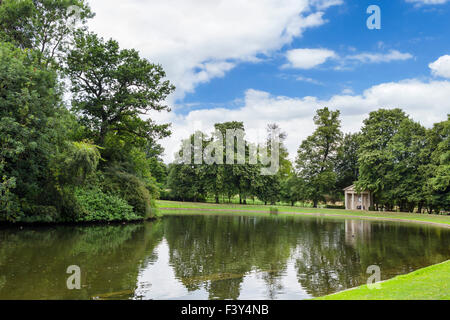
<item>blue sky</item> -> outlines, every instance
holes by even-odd
[[[256,142],[263,139],[267,124],[277,122],[288,135],[286,143],[292,158],[302,140],[314,130],[312,119],[317,108],[325,106],[341,110],[342,128],[346,133],[359,130],[368,113],[382,107],[400,107],[425,126],[430,126],[435,122],[445,120],[450,107],[450,0],[175,0],[131,0],[112,4],[107,0],[92,0],[91,5],[97,14],[89,27],[104,37],[117,39],[123,47],[132,47],[153,62],[162,64],[169,78],[178,88],[168,101],[174,112],[149,115],[159,122],[172,122],[173,136],[162,142],[166,150],[166,161],[170,162],[182,139],[197,129],[211,133],[214,123],[226,121],[244,121],[249,139]],[[365,12],[370,5],[378,5],[381,10],[381,30],[368,30],[366,21],[370,15]]]
[[[196,104],[179,111],[185,113],[194,109],[208,108],[220,105],[232,108],[237,107],[233,100],[243,98],[245,90],[250,87],[257,90],[268,91],[275,95],[292,96],[312,95],[325,100],[347,88],[358,94],[367,88],[382,82],[398,81],[406,78],[429,77],[428,63],[436,60],[444,53],[450,53],[450,4],[420,7],[401,1],[390,0],[376,1],[353,0],[327,10],[325,17],[329,22],[319,27],[307,30],[302,37],[285,46],[273,57],[260,57],[264,61],[257,63],[242,63],[221,78],[199,85],[193,93],[187,94],[183,102],[187,104]],[[308,70],[289,69],[279,70],[287,62],[283,53],[296,48],[325,48],[330,49],[343,56],[363,52],[378,53],[382,54],[394,50],[412,54],[413,58],[403,61],[394,61],[388,64],[376,63],[363,63],[350,66],[348,70],[337,71],[332,68],[336,66],[335,60],[316,68]],[[366,20],[369,16],[365,11],[370,4],[379,4],[382,15],[382,30],[369,30],[366,25]],[[315,81],[297,80],[300,76]]]

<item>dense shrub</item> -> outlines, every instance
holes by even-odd
[[[131,206],[124,200],[115,195],[104,193],[98,188],[94,188],[90,189],[86,188],[75,188],[75,197],[81,210],[78,214],[77,221],[87,222],[96,221],[122,221],[137,220],[142,218],[133,212],[133,207]]]
[[[156,205],[151,195],[144,182],[134,175],[123,171],[116,167],[105,169],[104,177],[105,177],[102,188],[104,192],[114,194],[125,200],[128,204],[132,206],[134,213],[145,219],[154,217],[157,215],[156,210]]]
[[[45,206],[33,205],[28,208],[24,205],[24,215],[19,218],[18,221],[26,223],[32,223],[39,222],[48,223],[57,222],[59,219],[59,214],[55,206]]]

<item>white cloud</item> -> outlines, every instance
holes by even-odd
[[[414,57],[409,53],[402,53],[396,50],[392,50],[387,53],[362,53],[360,54],[347,56],[345,59],[348,60],[354,60],[358,61],[362,63],[379,63],[397,61],[402,61],[410,59]]]
[[[437,60],[429,65],[429,66],[432,71],[433,75],[448,78],[450,78],[450,55],[446,55],[442,56]]]
[[[419,4],[420,5],[429,5],[444,4],[450,1],[450,0],[406,0],[406,2]]]
[[[324,49],[295,49],[287,51],[286,55],[289,62],[282,67],[285,68],[308,69],[311,69],[324,63],[331,58],[333,58],[337,55],[332,50]]]
[[[346,89],[342,90],[341,94],[346,95],[353,95],[354,93],[354,91],[350,88],[344,88]]]
[[[240,62],[247,61],[257,61],[257,55],[270,55],[301,35],[306,29],[324,24],[324,10],[330,6],[340,4],[342,0],[176,0],[154,0],[150,1],[134,0],[121,1],[99,0],[91,0],[91,5],[96,14],[90,25],[91,29],[105,37],[117,39],[122,46],[136,48],[146,57],[155,62],[162,64],[170,79],[177,87],[176,98],[182,98],[188,92],[192,92],[198,84],[207,82],[216,77],[221,77]]]
[[[368,116],[369,112],[382,108],[401,108],[413,118],[426,126],[430,126],[436,122],[445,120],[450,109],[450,81],[436,81],[424,82],[413,79],[399,82],[384,83],[367,89],[360,95],[355,95],[348,91],[334,96],[327,100],[322,100],[312,96],[298,97],[274,96],[269,93],[250,89],[246,91],[243,106],[233,110],[222,108],[192,111],[186,115],[168,114],[159,114],[152,118],[160,121],[173,122],[173,136],[163,141],[163,145],[166,149],[165,161],[169,162],[174,159],[173,155],[179,149],[181,140],[197,129],[208,133],[212,132],[214,123],[229,121],[243,121],[247,130],[249,140],[254,142],[261,141],[265,136],[265,129],[267,124],[275,122],[279,124],[284,131],[288,133],[286,144],[290,153],[291,159],[295,158],[297,149],[303,139],[314,131],[313,117],[317,108],[326,107],[341,110],[342,127],[344,132],[357,132],[362,125],[362,121]]]
[[[305,82],[318,85],[323,85],[323,83],[315,79],[307,77],[301,76],[299,76],[295,78],[297,79],[295,80]]]
[[[310,69],[320,66],[331,59],[334,59],[337,63],[333,70],[346,70],[351,69],[351,66],[358,64],[384,63],[396,61],[404,61],[414,58],[410,53],[403,53],[397,50],[391,50],[387,53],[367,53],[367,52],[358,54],[343,56],[337,55],[334,51],[327,49],[308,49],[296,49],[290,50],[286,53],[286,57],[289,62],[281,67],[283,68]]]
[[[343,0],[311,0],[311,5],[315,6],[317,9],[322,10],[326,9],[332,6],[341,5],[343,2]]]

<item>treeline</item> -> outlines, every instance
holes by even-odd
[[[261,164],[254,165],[247,163],[242,165],[220,164],[207,165],[203,164],[171,164],[168,171],[167,188],[162,194],[164,199],[186,201],[205,201],[209,198],[213,198],[217,204],[223,199],[230,202],[237,194],[240,203],[246,204],[248,200],[258,199],[267,204],[275,204],[280,201],[294,205],[300,201],[309,203],[316,208],[319,203],[334,204],[344,200],[343,188],[355,184],[358,191],[369,190],[374,194],[374,206],[369,210],[397,210],[407,212],[420,212],[437,213],[450,211],[450,117],[428,129],[415,122],[400,109],[380,109],[371,113],[364,122],[361,131],[353,134],[344,134],[341,130],[340,112],[324,108],[318,110],[314,119],[315,131],[300,144],[294,164],[288,158],[288,154],[283,142],[286,138],[286,133],[280,133],[280,169],[276,175],[265,176],[260,174]],[[229,122],[214,125],[217,129],[224,133],[226,129],[245,129],[242,122]],[[203,135],[207,143],[214,142],[214,135],[197,132],[196,135]],[[250,155],[247,141],[246,161]],[[276,128],[277,124],[271,124],[268,129]],[[191,135],[192,149],[194,136]]]
[[[61,222],[131,220],[143,219],[155,216],[154,200],[158,195],[159,186],[152,172],[157,176],[165,172],[160,158],[163,151],[157,140],[170,134],[169,124],[157,124],[150,120],[142,120],[141,116],[151,110],[170,111],[163,101],[175,89],[165,78],[164,69],[143,59],[136,50],[123,50],[116,41],[103,39],[87,29],[86,22],[94,16],[86,0],[1,0],[0,6],[0,221],[19,222]],[[70,96],[70,105],[65,105],[64,96]]]

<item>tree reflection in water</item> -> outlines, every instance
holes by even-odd
[[[368,277],[367,266],[380,265],[382,280],[446,260],[450,257],[450,230],[423,225],[359,220],[335,220],[313,217],[293,217],[273,216],[269,217],[197,215],[167,216],[159,221],[139,224],[96,226],[61,226],[50,228],[0,229],[0,299],[152,299],[171,298],[230,299],[296,299],[320,296],[365,283]],[[68,265],[79,265],[82,271],[82,290],[68,290],[66,286]]]

